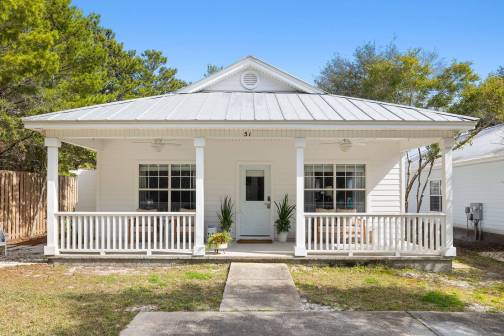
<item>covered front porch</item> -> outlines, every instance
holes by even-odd
[[[404,213],[405,167],[404,152],[414,146],[431,143],[433,138],[364,138],[361,132],[359,138],[353,138],[352,151],[342,151],[341,138],[330,136],[326,137],[228,138],[205,137],[169,139],[177,146],[164,146],[159,151],[151,145],[159,141],[145,137],[129,139],[107,138],[62,138],[63,141],[92,148],[98,152],[96,211],[57,212],[57,182],[59,138],[47,138],[48,156],[48,241],[45,251],[46,255],[86,255],[131,257],[140,256],[159,258],[163,256],[238,258],[286,258],[320,256],[333,258],[441,256],[454,256],[451,216],[451,140],[442,138],[444,170],[443,180],[445,213]],[[231,230],[235,240],[275,241],[276,237],[274,223],[276,217],[273,202],[286,194],[296,206],[296,216],[289,234],[289,242],[282,244],[234,244],[221,256],[205,248],[205,238],[210,228],[219,228],[216,214],[223,196],[230,195],[236,201],[235,224]],[[151,189],[141,187],[144,179],[158,183],[157,192],[164,191],[158,187],[165,175],[169,182],[166,204],[159,199],[147,200],[141,196]],[[187,200],[173,198],[180,188],[169,189],[183,178],[189,180],[187,189],[180,189],[191,195]],[[248,197],[255,198],[251,208]]]

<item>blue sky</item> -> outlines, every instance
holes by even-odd
[[[228,65],[247,55],[253,55],[311,83],[315,79],[326,62],[336,53],[349,58],[355,49],[367,41],[373,41],[378,45],[385,45],[394,39],[401,49],[420,47],[436,52],[448,62],[454,59],[472,61],[477,72],[484,77],[504,63],[504,1],[495,0],[421,1],[397,1],[393,0],[371,1],[278,1],[274,0],[232,1],[93,0],[73,0],[74,4],[86,13],[93,12],[101,14],[103,26],[113,29],[118,40],[124,43],[126,48],[141,51],[147,49],[161,50],[169,60],[169,65],[178,69],[180,78],[189,81],[199,80],[206,70],[206,64]]]

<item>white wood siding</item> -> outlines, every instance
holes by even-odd
[[[279,201],[286,192],[291,201],[295,202],[295,152],[294,139],[207,139],[205,150],[205,225],[217,226],[216,214],[221,200],[227,195],[231,196],[236,205],[238,197],[238,168],[240,163],[258,163],[271,165],[271,191],[272,201]],[[102,149],[98,154],[97,211],[135,211],[138,207],[138,164],[142,162],[152,163],[183,162],[195,162],[195,153],[192,140],[176,140],[182,146],[166,146],[159,152],[155,152],[148,143],[135,143],[131,140],[106,140]],[[399,141],[377,141],[361,146],[355,146],[347,153],[340,152],[338,145],[321,145],[319,140],[306,140],[305,163],[366,163],[367,203],[367,212],[399,212],[400,208],[398,160],[399,160]],[[272,225],[275,218],[275,208],[272,204]]]
[[[454,208],[454,227],[466,228],[466,218],[464,210],[466,206],[473,202],[478,202],[483,203],[484,214],[483,227],[483,231],[495,233],[504,234],[504,160],[490,162],[482,162],[471,164],[454,164],[453,178]],[[423,202],[421,208],[421,212],[428,212],[430,208],[429,198],[430,194],[429,186],[427,186]],[[409,212],[416,212],[416,184],[409,196],[410,207]],[[441,179],[440,174],[440,168],[435,167],[431,175],[430,180]]]
[[[250,91],[263,92],[273,92],[277,91],[286,92],[294,92],[299,91],[294,88],[286,84],[286,83],[270,77],[266,74],[251,68],[251,71],[257,73],[259,79],[257,87]],[[209,86],[205,91],[249,91],[242,86],[241,81],[241,77],[243,73],[249,70],[244,70],[230,76],[226,78],[221,81]]]

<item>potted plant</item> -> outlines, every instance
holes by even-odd
[[[294,215],[294,211],[296,207],[294,204],[289,205],[288,199],[288,195],[286,194],[283,199],[280,203],[275,202],[277,213],[278,218],[275,222],[277,230],[278,236],[278,240],[281,242],[286,242],[287,238],[288,231],[290,230],[291,224],[291,220]]]
[[[234,222],[233,219],[233,206],[234,208],[231,198],[227,195],[221,203],[220,210],[218,214],[217,215],[222,232],[223,231],[231,232],[230,231],[232,226]]]
[[[227,249],[229,243],[232,239],[230,232],[232,226],[234,222],[233,217],[233,211],[234,206],[232,201],[230,197],[227,195],[221,203],[219,212],[217,214],[218,219],[221,232],[213,233],[208,239],[208,246],[210,249],[214,249],[218,254],[220,249],[221,250]]]
[[[221,231],[223,232],[218,232],[211,235],[208,239],[208,245],[209,249],[214,249],[217,254],[221,250],[227,249],[228,245],[228,243],[233,239],[228,231]]]

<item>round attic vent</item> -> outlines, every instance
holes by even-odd
[[[259,79],[258,74],[254,72],[248,71],[249,72],[244,72],[241,77],[241,83],[243,87],[249,90],[251,90],[257,87]]]

